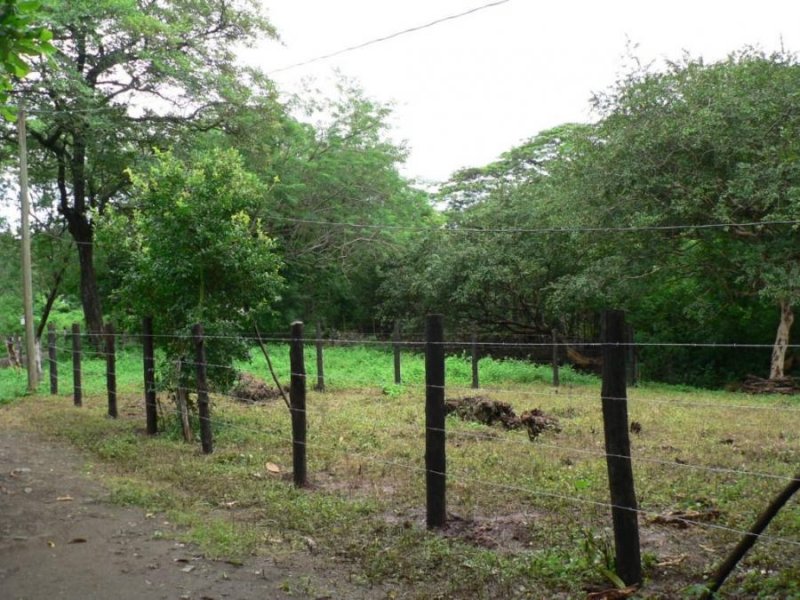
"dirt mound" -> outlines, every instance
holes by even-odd
[[[231,392],[231,396],[240,401],[247,402],[264,402],[273,400],[280,397],[282,393],[277,389],[269,386],[262,380],[248,373],[241,372],[238,376],[237,381]]]
[[[510,404],[493,400],[482,396],[451,399],[445,401],[445,414],[455,413],[463,420],[482,423],[490,426],[500,422],[506,429],[515,429],[520,427],[519,419]]]
[[[526,428],[530,439],[533,440],[541,434],[548,430],[558,432],[562,431],[557,418],[547,415],[540,409],[536,408],[522,413],[519,418],[520,424]]]
[[[499,424],[508,430],[526,428],[531,441],[546,430],[561,431],[557,418],[547,415],[538,408],[525,412],[517,416],[512,406],[507,403],[493,400],[483,396],[477,396],[458,399],[450,399],[445,401],[445,414],[454,413],[463,420],[481,423],[490,426]]]

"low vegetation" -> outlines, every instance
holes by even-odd
[[[479,394],[511,405],[517,413],[537,408],[558,420],[559,430],[547,430],[532,442],[526,434],[448,416],[448,529],[434,533],[425,531],[423,366],[421,356],[403,355],[403,385],[393,385],[391,353],[375,345],[326,349],[327,392],[308,392],[310,488],[296,491],[291,484],[291,431],[288,411],[282,402],[245,403],[224,395],[213,396],[214,454],[203,457],[197,445],[184,444],[167,395],[160,397],[163,432],[155,438],[145,437],[138,351],[131,347],[120,355],[120,419],[106,418],[102,361],[86,360],[84,409],[71,407],[68,369],[57,398],[43,393],[15,400],[3,409],[5,421],[67,439],[88,452],[97,474],[112,488],[115,501],[166,513],[207,555],[237,562],[257,552],[283,556],[312,552],[355,581],[391,585],[400,598],[583,597],[586,591],[614,587],[606,575],[614,570],[598,381],[592,376],[562,370],[562,387],[550,387],[550,369],[517,361],[481,360],[482,390],[470,390],[469,362],[455,355],[447,361],[448,399]],[[630,390],[630,419],[638,424],[632,439],[646,581],[639,598],[694,598],[705,578],[739,538],[734,531],[748,527],[772,495],[794,475],[800,440],[796,421],[800,406],[792,397],[777,398],[646,385]],[[795,501],[786,507],[723,590],[723,598],[800,598],[800,566],[793,557],[800,531],[800,509]],[[286,348],[271,347],[279,379],[289,380]],[[2,390],[23,388],[24,374],[1,373]],[[268,380],[262,358],[238,366]],[[688,526],[675,516],[698,522]]]

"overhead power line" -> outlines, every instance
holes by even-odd
[[[411,33],[423,30],[437,25],[446,22],[458,19],[486,9],[492,8],[509,2],[511,0],[498,0],[457,14],[449,15],[421,25],[413,27],[351,46],[323,55],[319,56],[273,70],[269,71],[269,75],[286,71],[329,59],[334,57],[380,43]]]
[[[452,227],[435,228],[431,227],[371,224],[367,224],[274,216],[269,216],[272,221],[311,225],[369,230],[391,231],[460,233],[508,234],[613,233],[658,232],[715,229],[744,228],[755,228],[767,226],[790,226],[795,227],[800,225],[800,220],[774,220],[743,222],[725,222],[689,224],[655,225],[607,227],[595,227],[591,226],[526,228],[522,227],[500,228]]]

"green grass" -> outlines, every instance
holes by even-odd
[[[117,388],[120,393],[131,392],[141,389],[143,372],[141,349],[135,346],[118,350],[116,357]],[[81,386],[82,394],[88,396],[103,394],[106,390],[106,364],[104,359],[91,349],[85,348],[81,363]],[[27,390],[27,373],[25,369],[0,369],[0,405],[29,394]],[[58,395],[65,398],[72,397],[74,387],[72,353],[62,347],[57,354]],[[49,393],[49,363],[46,356],[43,360],[43,372],[36,393],[41,394]]]
[[[366,346],[348,345],[324,349],[324,367],[326,386],[332,389],[350,389],[354,387],[379,388],[394,386],[394,366],[392,353],[382,345]],[[552,370],[550,366],[539,365],[517,360],[500,360],[484,357],[479,360],[479,376],[481,385],[488,386],[541,383],[548,384],[552,381]],[[446,358],[445,377],[448,385],[458,388],[470,388],[472,380],[471,359],[465,355],[451,355]],[[404,386],[421,386],[425,383],[424,354],[403,352],[401,359],[401,379]],[[272,345],[267,348],[274,367],[281,381],[288,382],[289,369],[288,354],[285,347]],[[567,365],[559,369],[561,385],[595,384],[599,381],[597,377],[578,372]],[[270,378],[264,358],[259,350],[252,350],[250,363],[237,363],[238,368],[252,372],[266,379]],[[315,348],[306,345],[304,359],[309,381],[316,383],[317,370]]]
[[[403,354],[403,385],[394,386],[392,354],[376,346],[326,348],[327,393],[308,393],[310,489],[296,490],[291,484],[291,428],[288,412],[280,400],[250,406],[218,394],[213,397],[215,453],[203,457],[196,446],[182,443],[166,397],[161,398],[167,431],[154,439],[142,435],[141,360],[134,349],[119,358],[120,420],[106,419],[102,361],[89,361],[86,399],[79,411],[66,398],[40,395],[13,403],[4,410],[14,422],[66,438],[96,456],[117,501],[167,513],[207,555],[241,560],[248,555],[304,552],[311,537],[322,557],[365,583],[387,582],[407,591],[406,597],[584,597],[584,585],[608,585],[610,517],[598,379],[562,368],[560,389],[550,387],[551,369],[516,361],[480,361],[482,390],[470,390],[471,372],[468,359],[450,356],[447,362],[448,398],[479,394],[512,404],[517,412],[537,407],[560,419],[561,432],[548,432],[532,443],[523,432],[508,432],[448,417],[448,508],[453,526],[444,534],[425,531],[424,448],[424,369],[421,355]],[[679,529],[653,523],[651,516],[673,510],[718,510],[717,524],[736,529],[747,528],[786,480],[737,473],[747,471],[788,478],[794,475],[800,443],[800,404],[795,398],[758,397],[645,384],[630,391],[629,416],[643,427],[632,439],[637,495],[644,514],[640,522],[647,580],[641,598],[691,598],[692,590],[739,539],[734,533],[702,527]],[[762,540],[723,590],[722,597],[796,598],[800,569],[792,546]],[[800,540],[800,509],[795,499],[771,524],[768,535]],[[288,384],[287,348],[272,346],[271,355],[283,384]],[[238,366],[269,380],[263,358],[253,352],[254,362]],[[305,362],[313,383],[314,353],[309,349]]]

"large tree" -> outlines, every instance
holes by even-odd
[[[584,137],[587,126],[567,124],[543,132],[505,153],[498,160],[483,167],[468,168],[456,172],[440,191],[439,198],[448,205],[446,228],[432,228],[418,241],[396,257],[381,289],[384,313],[388,316],[418,317],[428,311],[447,311],[450,321],[486,331],[528,334],[548,334],[556,325],[564,332],[570,319],[552,305],[552,283],[575,271],[577,258],[585,249],[576,246],[571,235],[557,230],[574,225],[575,221],[563,208],[562,170],[576,151],[575,143]]]
[[[403,146],[393,141],[388,133],[389,107],[367,97],[358,86],[342,80],[338,96],[325,100],[304,98],[295,100],[291,106],[298,119],[285,119],[281,131],[269,152],[270,164],[253,166],[270,176],[272,193],[262,215],[285,257],[287,286],[283,306],[286,317],[323,320],[338,327],[371,325],[375,316],[376,291],[380,282],[382,266],[411,241],[407,228],[423,226],[436,217],[427,196],[401,176],[398,169],[406,154]]]
[[[574,187],[575,202],[601,226],[666,228],[642,233],[626,255],[628,267],[638,266],[643,277],[649,273],[663,278],[663,270],[696,278],[699,292],[725,290],[731,303],[752,298],[775,305],[778,323],[769,377],[781,377],[795,306],[800,298],[800,245],[795,224],[800,217],[800,64],[794,56],[786,53],[769,55],[747,49],[713,65],[689,58],[668,65],[666,71],[636,71],[595,100],[603,118],[593,136],[594,147],[577,166],[579,184]],[[668,229],[677,225],[697,228]]]
[[[272,26],[258,13],[256,1],[244,0],[44,0],[46,23],[54,33],[53,44],[57,49],[51,60],[33,61],[31,75],[14,93],[24,96],[34,116],[29,127],[33,141],[32,179],[51,195],[76,244],[80,268],[80,294],[88,330],[98,332],[102,325],[102,309],[95,271],[94,248],[94,218],[125,193],[131,182],[127,171],[155,147],[184,146],[193,132],[221,126],[232,109],[252,101],[254,94],[270,98],[269,84],[259,74],[236,68],[234,47],[253,41],[258,36],[274,37]]]

